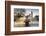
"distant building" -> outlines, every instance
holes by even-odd
[[[31,22],[33,18],[33,12],[31,11],[32,12],[28,15],[30,20]]]

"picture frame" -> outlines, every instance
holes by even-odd
[[[35,33],[44,33],[45,32],[45,4],[44,3],[39,3],[37,2],[37,3],[36,2],[5,1],[5,35],[18,35],[18,34],[35,34]],[[13,20],[12,19],[13,19],[13,14],[12,13],[13,13],[13,9],[16,9],[19,8],[19,11],[21,9],[23,10],[24,9],[24,10],[31,10],[31,11],[34,11],[35,9],[40,8],[39,10],[40,10],[39,13],[40,14],[39,16],[41,16],[39,17],[39,21],[40,22],[39,25],[40,27],[35,27],[36,29],[34,29],[34,27],[32,27],[30,28],[30,27],[27,27],[25,28],[25,27],[23,28],[23,27],[22,28],[21,27],[18,27],[18,28],[21,28],[20,30],[15,27],[16,29],[15,29],[12,26],[13,25]],[[37,15],[38,12],[35,11]],[[40,19],[40,17],[43,17]],[[30,29],[28,30],[28,28]],[[34,9],[34,10],[31,9]],[[16,6],[16,5],[18,5]],[[32,6],[34,6],[32,7]],[[43,14],[41,15],[41,14]],[[40,29],[40,28],[42,28]],[[38,29],[36,30],[36,29]],[[40,11],[41,11],[41,12]],[[16,18],[16,17],[15,17]],[[16,24],[16,23],[15,23]],[[13,29],[12,28],[13,28]],[[26,28],[27,28],[27,29]],[[22,31],[21,31],[22,30]]]

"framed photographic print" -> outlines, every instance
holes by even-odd
[[[45,31],[45,8],[44,3],[40,3],[32,2],[25,2],[13,1],[5,1],[5,34],[7,35],[11,35],[24,34],[29,34],[40,33],[44,33]]]

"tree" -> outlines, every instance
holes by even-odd
[[[35,17],[35,20],[39,21],[39,16],[37,14]]]

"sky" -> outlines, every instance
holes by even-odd
[[[39,9],[26,9],[26,15],[30,14],[32,10],[33,14],[33,18],[35,15],[39,15]]]
[[[31,12],[32,10],[33,14],[33,18],[35,15],[39,15],[39,9],[26,9],[25,11],[25,16],[29,15]],[[18,8],[14,8],[16,9],[14,11],[20,12],[16,10],[18,9]],[[26,8],[19,8],[20,9],[24,9]],[[22,12],[23,12],[23,11],[22,10]]]
[[[39,9],[31,9],[31,10],[33,13],[33,18],[35,15],[39,15]]]

